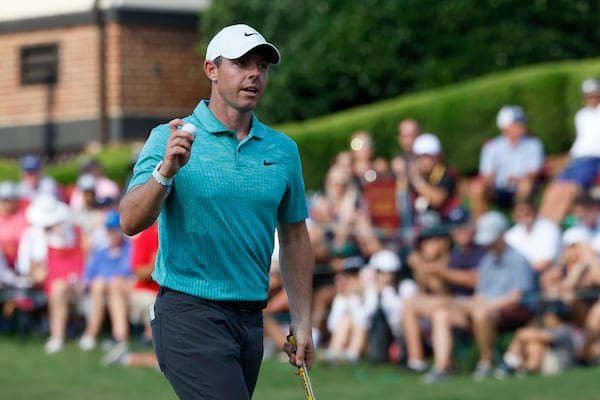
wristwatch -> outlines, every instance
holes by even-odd
[[[173,184],[173,177],[169,178],[166,177],[162,175],[159,171],[159,169],[163,163],[162,159],[157,165],[153,171],[152,176],[155,181],[161,185],[165,187],[171,187]]]

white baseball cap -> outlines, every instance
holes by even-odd
[[[526,115],[522,107],[515,105],[506,105],[500,109],[497,115],[497,127],[500,129],[504,129],[511,125],[512,123],[516,122],[523,123],[527,122]]]
[[[590,242],[592,238],[592,234],[589,229],[582,226],[574,226],[565,230],[562,236],[562,242],[564,246],[569,246],[578,243],[586,242]]]
[[[83,191],[94,191],[96,187],[96,178],[91,174],[87,174],[87,173],[79,176],[76,183],[77,187]]]
[[[244,24],[236,24],[224,28],[215,35],[211,40],[208,45],[206,53],[206,60],[212,61],[220,56],[229,59],[237,59],[249,52],[251,50],[259,46],[265,47],[268,51],[268,61],[273,64],[278,64],[281,58],[278,49],[272,44],[267,42],[261,34],[253,28]]]
[[[476,233],[474,239],[475,243],[484,246],[490,245],[502,236],[504,232],[508,229],[508,220],[503,214],[497,211],[489,211],[482,215],[476,222]]]
[[[394,272],[399,271],[402,265],[401,261],[398,255],[394,252],[385,248],[374,253],[371,257],[369,261],[369,265],[374,269],[383,272]]]
[[[60,201],[50,194],[42,194],[35,198],[26,210],[26,217],[29,223],[35,226],[44,228],[54,226],[67,220],[70,215],[70,209],[68,205]]]
[[[600,80],[599,80],[595,78],[588,78],[583,81],[581,85],[581,90],[583,94],[595,94],[600,93]]]
[[[442,151],[442,147],[438,137],[431,133],[424,133],[416,137],[413,146],[413,153],[418,156],[419,155],[431,155],[435,156],[440,154]]]

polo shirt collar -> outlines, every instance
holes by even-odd
[[[195,107],[193,114],[194,116],[204,128],[208,132],[213,134],[231,132],[231,131],[224,126],[213,114],[208,107],[209,101],[207,100],[203,100]],[[262,139],[265,135],[265,131],[261,123],[259,122],[254,113],[252,113],[252,125],[248,137],[254,137]]]

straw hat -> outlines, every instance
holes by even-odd
[[[26,217],[31,225],[44,228],[53,226],[65,221],[69,218],[70,210],[69,206],[55,198],[55,197],[46,193],[35,198],[26,211]]]

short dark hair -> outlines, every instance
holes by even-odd
[[[574,206],[593,207],[597,206],[598,204],[594,198],[588,193],[587,192],[583,192],[579,194],[578,194],[574,200],[573,203]]]
[[[222,56],[219,56],[217,57],[213,60],[213,62],[218,68],[221,65],[222,61]]]

